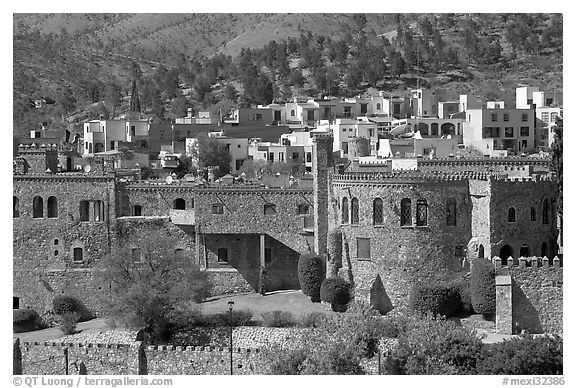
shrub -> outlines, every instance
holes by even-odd
[[[483,345],[473,331],[457,325],[453,322],[435,318],[431,315],[416,314],[400,324],[404,326],[399,333],[397,346],[389,353],[386,367],[389,373],[396,374],[475,374],[477,357]]]
[[[72,296],[66,295],[58,295],[52,300],[53,312],[58,315],[62,315],[66,313],[77,313],[80,320],[86,320],[90,318],[90,314],[82,302],[77,298]]]
[[[324,264],[322,259],[319,255],[313,254],[302,254],[298,262],[298,278],[303,294],[311,297],[312,302],[320,302],[320,287],[325,275],[324,270]]]
[[[430,312],[434,315],[441,315],[449,317],[455,314],[460,308],[460,296],[456,287],[439,284],[437,285],[426,285],[414,286],[411,291],[409,299],[409,304],[411,309],[417,312],[424,313]]]
[[[327,318],[325,314],[318,312],[312,312],[310,313],[304,314],[301,318],[300,322],[300,326],[302,327],[309,328],[315,328],[320,327],[320,326]]]
[[[262,322],[264,326],[271,327],[291,327],[296,326],[297,323],[291,312],[275,310],[270,312],[266,312],[262,314]]]
[[[454,283],[453,287],[455,287],[460,297],[460,307],[459,312],[469,314],[473,314],[474,312],[472,305],[470,291],[470,281],[466,279],[462,279]]]
[[[327,236],[327,249],[330,259],[331,263],[331,271],[330,276],[336,277],[338,269],[342,267],[342,230],[338,227],[334,227],[329,229]]]
[[[328,303],[331,303],[333,311],[345,311],[345,306],[349,303],[351,298],[350,293],[350,284],[342,278],[336,277],[331,278],[327,278],[321,283],[320,296],[321,300]]]
[[[208,326],[253,326],[258,323],[253,319],[253,313],[249,310],[233,310],[230,317],[230,312],[223,312],[213,315],[204,317],[202,324]]]
[[[478,361],[478,374],[504,375],[559,375],[563,374],[563,343],[562,338],[554,336],[552,337],[546,336],[533,339],[529,338],[508,340],[498,343],[484,345]]]
[[[44,326],[41,319],[39,315],[35,310],[31,309],[21,309],[13,311],[13,332],[18,333],[37,330],[43,328]]]
[[[477,258],[472,261],[471,266],[470,291],[471,301],[474,311],[480,314],[487,315],[494,314],[496,309],[495,269],[491,262],[483,258]]]
[[[64,334],[69,335],[76,333],[77,324],[80,318],[80,314],[75,312],[66,312],[62,314],[58,317],[59,324],[59,328]]]

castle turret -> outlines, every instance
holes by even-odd
[[[327,249],[328,216],[329,212],[329,188],[331,172],[330,168],[333,164],[332,154],[333,136],[330,134],[313,134],[313,151],[312,172],[314,180],[314,251],[320,254],[326,253]]]

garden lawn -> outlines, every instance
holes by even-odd
[[[264,296],[254,293],[225,295],[208,298],[208,300],[199,304],[203,314],[206,315],[224,312],[228,312],[228,301],[234,301],[234,310],[250,310],[254,315],[254,319],[260,319],[262,313],[277,310],[291,312],[297,319],[304,314],[315,312],[319,312],[327,314],[335,314],[329,307],[320,303],[311,303],[310,297],[306,296],[299,290],[289,291],[279,291],[268,293]]]

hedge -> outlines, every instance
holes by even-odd
[[[418,312],[425,313],[431,312],[434,315],[439,315],[448,317],[452,316],[460,310],[461,302],[460,295],[456,287],[444,284],[437,284],[435,285],[426,285],[414,286],[411,291],[409,299],[409,304],[411,309]]]
[[[475,312],[484,315],[490,315],[495,313],[496,309],[496,297],[495,274],[495,269],[491,262],[483,258],[477,258],[472,261],[471,265],[470,294],[472,306]]]
[[[332,309],[335,311],[342,311],[349,302],[351,298],[350,291],[350,283],[339,277],[330,277],[332,278],[327,278],[322,282],[320,292],[320,297],[322,301],[332,304]]]
[[[43,328],[44,326],[41,319],[39,315],[35,310],[31,309],[20,309],[16,310],[13,310],[13,332],[18,333],[36,330]]]
[[[321,257],[315,254],[304,254],[300,256],[298,263],[298,277],[301,289],[304,294],[311,297],[312,302],[320,302],[320,290],[322,281],[325,275],[324,263]]]

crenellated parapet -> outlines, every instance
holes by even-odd
[[[334,175],[334,183],[343,182],[359,182],[382,183],[412,183],[423,182],[464,181],[472,179],[479,180],[501,179],[506,177],[503,173],[467,171],[450,173],[451,172],[433,172],[411,171],[399,171],[395,172],[349,172],[342,174]]]
[[[503,265],[503,259],[498,256],[494,256],[492,259],[492,263],[496,269],[501,268],[562,268],[563,264],[560,258],[557,255],[553,258],[531,256],[533,257],[521,257],[516,260],[510,256]]]

